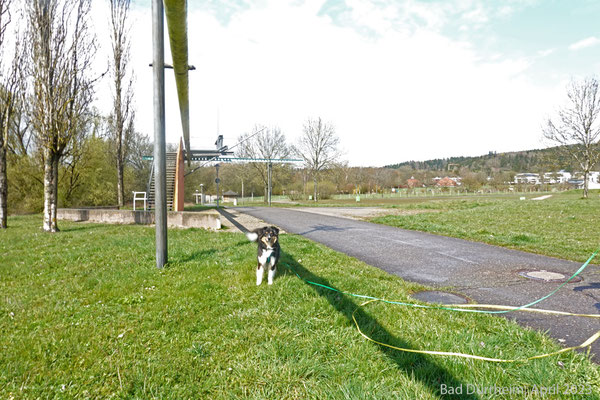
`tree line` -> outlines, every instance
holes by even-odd
[[[143,161],[143,156],[152,154],[152,145],[147,137],[135,129],[135,114],[133,91],[134,73],[129,64],[131,53],[129,12],[131,0],[109,0],[110,13],[107,23],[110,34],[111,56],[105,72],[97,74],[92,66],[99,48],[97,37],[91,27],[91,0],[35,0],[23,3],[12,0],[0,0],[0,144],[0,228],[6,228],[8,213],[43,212],[43,230],[57,233],[57,207],[117,205],[122,208],[130,199],[130,191],[144,191],[149,175],[149,163]],[[282,133],[275,128],[249,140],[242,140],[241,156],[279,159],[292,153],[301,157],[312,178],[316,194],[320,174],[332,165],[339,155],[337,148],[339,141],[331,124],[317,118],[306,122],[303,137],[296,146],[288,145]],[[113,105],[109,114],[104,116],[94,108],[93,102],[98,84],[103,79],[110,79]],[[251,163],[248,167],[260,178],[254,179],[266,184],[265,164]],[[6,33],[11,28],[14,41],[9,49]],[[26,22],[16,25],[17,20]]]
[[[51,232],[58,231],[56,215],[59,202],[67,205],[87,199],[91,203],[102,201],[89,182],[102,175],[107,165],[113,165],[117,173],[117,204],[124,205],[125,163],[132,151],[131,143],[140,144],[139,134],[134,131],[133,94],[132,90],[133,74],[128,64],[130,55],[129,28],[130,0],[109,0],[110,14],[109,21],[112,56],[104,73],[96,74],[92,66],[99,46],[91,25],[91,0],[34,0],[22,3],[11,0],[0,0],[0,133],[0,227],[5,228],[9,205],[13,211],[43,211],[43,230]],[[112,82],[113,107],[109,115],[101,116],[93,107],[96,86],[106,75]],[[7,29],[13,30],[14,50],[7,49]],[[85,173],[96,165],[95,175]],[[21,25],[14,21],[25,21]]]
[[[488,155],[476,157],[454,157],[446,159],[437,159],[419,162],[411,161],[390,165],[389,168],[409,168],[428,171],[455,171],[459,169],[467,169],[476,173],[485,173],[489,176],[513,172],[528,172],[539,173],[563,170],[582,173],[583,177],[583,197],[588,198],[588,175],[600,162],[600,83],[596,77],[588,77],[580,80],[572,80],[567,86],[566,92],[568,101],[559,109],[554,117],[548,117],[544,122],[542,128],[542,137],[550,147],[545,149],[497,154],[491,151]]]
[[[0,228],[6,228],[8,212],[43,212],[43,230],[57,232],[57,207],[116,205],[122,207],[129,201],[131,190],[145,191],[150,166],[141,157],[153,153],[149,138],[136,130],[133,92],[134,72],[130,66],[130,0],[109,0],[110,12],[106,22],[110,32],[111,57],[104,72],[98,73],[91,67],[100,46],[90,23],[92,0],[34,0],[26,2],[0,0]],[[543,136],[555,148],[547,152],[534,152],[496,155],[478,159],[451,159],[420,163],[413,162],[395,165],[396,169],[352,167],[341,161],[340,141],[333,124],[320,118],[308,119],[297,142],[290,145],[279,128],[259,126],[239,138],[240,145],[236,155],[251,158],[275,159],[296,156],[303,160],[301,168],[278,164],[273,167],[274,193],[309,197],[316,201],[335,193],[378,192],[384,188],[402,186],[410,177],[428,183],[439,170],[462,174],[464,182],[474,187],[484,184],[489,176],[498,186],[505,183],[510,172],[534,167],[547,170],[575,168],[586,176],[599,163],[600,111],[599,83],[595,77],[573,82],[567,88],[568,103],[543,124]],[[223,166],[223,188],[265,195],[268,177],[266,163]],[[103,79],[110,79],[113,104],[110,112],[105,116],[93,107],[97,85]],[[212,169],[206,166],[187,179],[188,201],[200,182],[210,191],[214,178],[209,179]],[[587,197],[587,178],[583,196]]]

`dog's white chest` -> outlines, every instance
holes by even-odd
[[[267,249],[262,252],[262,253],[258,258],[258,262],[262,265],[266,265],[273,252],[273,249]]]

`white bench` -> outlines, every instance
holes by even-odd
[[[147,208],[147,193],[145,192],[139,192],[133,191],[133,196],[134,194],[133,201],[133,208],[134,212],[136,209],[136,201],[143,201],[144,209],[145,212]]]

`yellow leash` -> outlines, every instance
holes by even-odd
[[[361,331],[360,327],[355,317],[356,312],[361,308],[371,303],[379,301],[387,303],[420,308],[429,309],[495,314],[516,311],[590,318],[600,318],[600,314],[583,314],[541,309],[534,309],[530,307],[550,297],[583,271],[600,251],[598,248],[589,258],[570,278],[549,294],[530,303],[519,307],[485,304],[454,304],[442,306],[428,306],[411,303],[406,303],[398,301],[391,301],[370,296],[356,294],[347,292],[325,285],[302,278],[291,266],[284,264],[299,278],[305,282],[312,285],[317,286],[343,294],[368,300],[357,307],[352,314],[352,318],[359,333],[366,339],[381,346],[405,352],[443,356],[452,356],[494,362],[506,363],[525,362],[535,359],[543,358],[578,349],[588,347],[600,337],[600,330],[579,345],[562,349],[555,352],[542,354],[520,359],[500,359],[462,353],[427,350],[418,350],[399,347],[377,341],[371,338]],[[489,311],[471,310],[477,308],[482,308],[499,311]]]
[[[359,333],[366,339],[381,346],[404,352],[442,356],[452,356],[492,362],[505,363],[526,362],[530,360],[543,358],[574,350],[584,348],[589,346],[597,340],[600,336],[600,331],[597,332],[578,346],[568,347],[555,352],[547,353],[533,356],[521,359],[500,359],[462,353],[430,350],[419,350],[399,347],[377,341],[366,335],[361,329],[355,317],[356,312],[361,308],[373,302],[383,301],[379,299],[372,299],[361,304],[353,311],[352,318]],[[579,314],[549,310],[535,309],[529,309],[519,309],[519,311],[535,312],[539,313],[596,318],[600,318],[599,314]],[[476,307],[507,310],[515,310],[519,307],[513,307],[494,305],[467,304],[467,305],[460,304],[458,305],[449,305],[452,307]]]

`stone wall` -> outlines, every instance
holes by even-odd
[[[116,210],[98,209],[58,209],[57,216],[59,220],[66,220],[78,222],[83,221],[99,223],[122,224],[142,224],[147,225],[154,224],[154,211],[148,211]],[[200,212],[168,212],[167,221],[168,227],[183,228],[188,228],[221,229],[221,223],[220,214],[216,211],[209,210]]]

